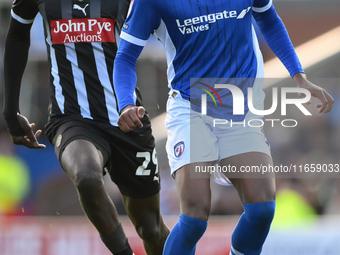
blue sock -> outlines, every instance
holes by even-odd
[[[246,204],[244,206],[244,212],[241,216],[239,221],[232,234],[231,242],[232,246],[231,254],[238,254],[240,253],[246,255],[257,255],[261,253],[263,244],[268,234],[270,227],[272,221],[274,216],[276,201],[269,201],[269,202]]]
[[[197,243],[204,233],[207,227],[208,222],[203,220],[198,219],[182,214],[181,214],[177,223],[171,231],[165,243],[163,255],[194,255],[195,253]]]

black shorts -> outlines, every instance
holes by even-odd
[[[110,175],[112,180],[118,187],[123,195],[133,198],[144,198],[158,193],[160,189],[160,183],[157,162],[154,137],[152,135],[150,122],[148,117],[142,118],[143,128],[135,128],[131,131],[127,133],[122,132],[119,128],[107,123],[100,122],[87,119],[71,117],[62,117],[49,121],[46,127],[46,135],[50,142],[55,148],[55,152],[59,161],[66,146],[71,142],[78,139],[84,139],[89,141],[95,145],[97,149],[101,151],[104,158],[105,167]]]

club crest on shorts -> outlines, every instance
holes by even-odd
[[[56,147],[59,147],[61,143],[62,137],[62,135],[60,134],[57,139],[56,142]]]
[[[181,141],[177,143],[174,147],[174,153],[175,157],[179,158],[183,153],[185,148],[185,145],[183,141]]]

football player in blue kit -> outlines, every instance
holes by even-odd
[[[114,70],[114,84],[119,106],[120,116],[118,123],[123,131],[128,132],[134,128],[143,126],[139,119],[143,117],[144,109],[134,104],[132,95],[136,84],[136,62],[151,33],[162,42],[166,53],[168,68],[168,85],[170,90],[167,105],[166,125],[168,136],[166,147],[172,175],[175,180],[180,199],[181,214],[177,223],[172,230],[166,242],[163,254],[168,255],[195,254],[196,244],[207,228],[211,202],[210,173],[206,173],[206,178],[192,178],[190,169],[196,166],[211,166],[218,160],[221,166],[235,166],[238,170],[242,166],[251,166],[272,165],[272,159],[267,141],[260,127],[246,127],[240,124],[229,128],[213,128],[214,112],[210,117],[191,110],[191,80],[209,78],[234,79],[249,79],[264,78],[264,70],[262,57],[252,23],[255,20],[267,43],[282,62],[299,88],[306,89],[321,102],[317,104],[320,113],[328,113],[332,108],[334,100],[324,89],[310,82],[304,73],[284,25],[278,16],[271,0],[222,0],[218,2],[206,0],[137,0],[133,5],[132,10],[123,27]],[[232,234],[230,255],[256,255],[261,253],[263,245],[268,234],[275,210],[275,179],[272,173],[268,173],[259,178],[251,178],[241,174],[236,178],[232,177],[228,178],[237,190],[244,209],[239,221]],[[255,103],[262,105],[264,100],[262,86],[254,82],[245,87],[253,87]],[[254,118],[244,101],[245,114],[237,116],[236,121],[250,120]],[[233,116],[223,116],[233,121]]]

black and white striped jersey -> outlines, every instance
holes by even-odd
[[[61,115],[79,115],[85,118],[101,121],[109,122],[116,127],[119,114],[113,84],[113,66],[121,29],[129,8],[130,0],[15,0],[12,9],[12,17],[21,23],[28,24],[32,23],[38,12],[43,16],[44,30],[50,68],[50,117]]]

